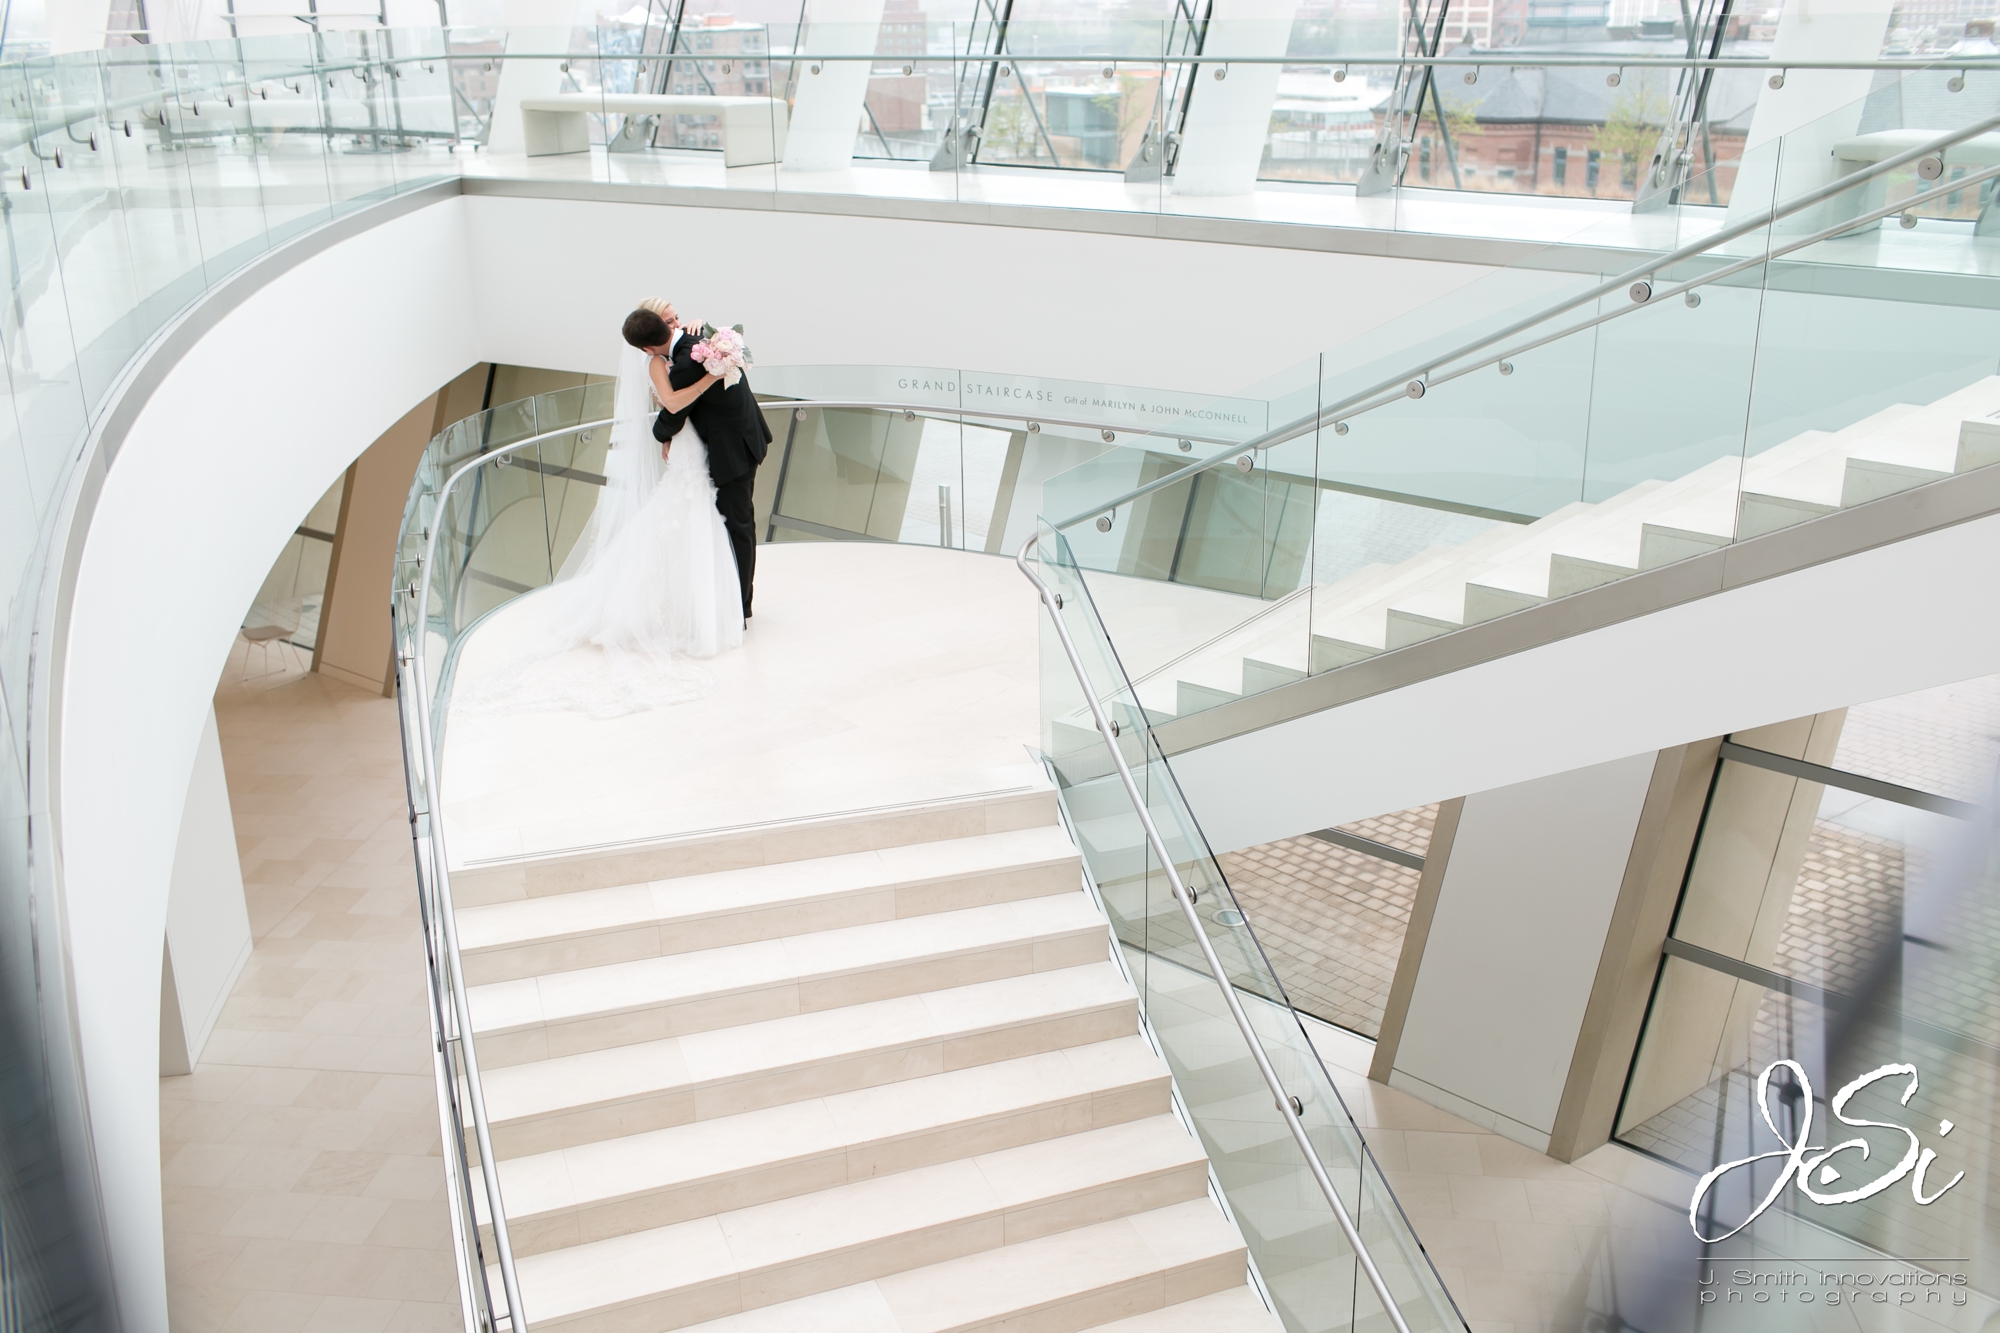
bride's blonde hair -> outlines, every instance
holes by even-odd
[[[663,298],[647,298],[638,302],[637,307],[663,317],[671,302]]]

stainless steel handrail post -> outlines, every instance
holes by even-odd
[[[508,1304],[510,1333],[526,1333],[527,1328],[498,1177],[498,1161],[493,1148],[462,971],[444,835],[435,738],[429,709],[425,622],[437,547],[443,532],[447,499],[460,479],[483,464],[552,438],[611,424],[607,418],[538,434],[477,456],[455,469],[437,491],[436,510],[424,550],[415,591],[415,632],[410,657],[417,729],[416,743],[431,808],[429,829],[439,923],[445,942],[446,985],[458,1027],[469,1101],[498,1261]]]
[[[1081,686],[1099,733],[1108,748],[1122,784],[1197,943],[1285,1123],[1329,1205],[1342,1232],[1397,1333],[1412,1332],[1317,1153],[1228,978],[1225,969],[1204,930],[1194,904],[1153,821],[1059,610],[1054,593],[1030,566],[1028,556],[1040,540],[1039,532],[1029,537],[1015,557],[1018,568],[1035,587],[1054,624],[1063,650]]]

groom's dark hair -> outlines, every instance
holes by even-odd
[[[664,319],[657,313],[644,309],[635,309],[625,319],[622,329],[624,340],[635,348],[646,349],[663,345],[669,340],[670,332]]]

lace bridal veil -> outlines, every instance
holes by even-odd
[[[613,418],[604,466],[605,481],[593,513],[555,577],[558,584],[582,577],[607,556],[615,539],[646,504],[664,474],[664,463],[651,431],[655,410],[648,370],[648,354],[627,344],[622,351],[613,397]]]

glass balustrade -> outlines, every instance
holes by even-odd
[[[1093,25],[1015,17],[1004,26],[888,16],[880,25],[766,25],[691,19],[677,26],[450,29],[455,128],[476,146],[463,169],[485,177],[571,179],[749,192],[855,195],[1475,235],[1536,243],[1582,240],[1643,252],[1661,229],[1643,218],[1662,211],[1710,226],[1739,200],[1765,197],[1772,182],[1745,158],[1771,137],[1753,123],[1772,76],[1769,42],[1735,35],[1692,52],[1754,66],[1694,71],[1686,39],[1512,44],[1441,56],[1429,79],[1411,79],[1395,10],[1364,5],[1291,24],[1225,21],[1196,41],[1182,24],[1146,16]],[[1879,157],[1903,137],[1944,130],[2000,107],[2000,73],[1990,58],[1888,53],[1878,72],[1792,71],[1843,108],[1821,119],[1819,152],[1851,170]],[[1985,181],[1924,204],[1922,242],[1872,262],[1915,262],[1928,249],[1972,267],[1967,243],[1993,195]],[[1353,192],[1397,107],[1408,108],[1406,189],[1363,198]],[[523,137],[530,120],[552,135],[554,110],[523,110],[523,99],[567,98],[567,130],[530,146]],[[1972,173],[1993,150],[1974,145],[1947,172]],[[697,99],[673,105],[632,103],[633,96]],[[1242,117],[1264,126],[1242,142]]]
[[[761,474],[758,517],[772,540],[869,539],[1012,553],[1015,526],[1034,532],[1036,498],[1053,459],[1096,446],[1145,405],[1141,391],[950,372],[903,392],[917,407],[861,407],[916,371],[812,369],[758,373],[776,440]],[[1071,736],[1054,768],[1087,862],[1157,1035],[1266,1285],[1294,1330],[1361,1328],[1380,1318],[1367,1282],[1286,1128],[1151,857],[1102,744]],[[492,613],[552,582],[602,487],[611,386],[597,383],[499,406],[448,427],[424,452],[403,525],[395,606],[399,676],[409,732],[441,745],[450,706],[452,670],[463,647]],[[1130,727],[1123,744],[1183,878],[1198,890],[1205,928],[1252,1015],[1263,1051],[1304,1108],[1311,1139],[1413,1330],[1463,1327],[1296,1019],[1145,728]],[[1108,692],[1113,714],[1131,720],[1137,708],[1066,542],[1049,535],[1044,569],[1067,594],[1065,619],[1093,662],[1092,687]],[[409,778],[427,858],[422,876],[429,901],[441,904],[445,865],[429,787],[436,771],[412,759]],[[1067,424],[957,409],[958,402],[997,397],[1000,389],[1068,412]],[[1080,686],[1065,661],[1050,659],[1043,688],[1053,714],[1081,707]],[[420,635],[428,681],[412,679]],[[933,484],[950,489],[938,513],[929,509]],[[427,589],[420,578],[425,550],[434,548]]]
[[[1719,132],[1727,97],[1689,131],[1694,170],[1665,208],[1598,214],[1555,200],[1495,221],[1440,222],[1438,190],[1364,202],[1347,190],[1403,42],[1392,13],[1354,10],[1275,35],[1243,24],[1192,59],[1189,32],[1149,18],[1090,34],[1026,13],[1005,38],[977,24],[886,24],[867,33],[734,24],[655,28],[376,30],[111,49],[0,64],[0,224],[13,292],[0,323],[9,375],[0,459],[0,692],[13,776],[4,787],[8,883],[37,883],[26,852],[35,805],[28,679],[58,499],[123,369],[188,304],[276,246],[367,204],[461,174],[627,181],[756,192],[798,191],[1542,236],[1554,244],[1418,314],[1378,327],[1359,317],[1342,345],[1244,390],[1225,382],[1165,392],[927,368],[758,372],[784,450],[758,501],[769,539],[860,537],[1011,553],[1045,516],[1061,524],[1061,559],[1119,672],[1097,683],[1132,721],[1183,715],[1991,460],[1987,395],[1996,332],[1980,232],[1992,196],[1990,130],[1928,164],[1912,161],[1821,208],[1650,275],[1658,289],[1822,229],[1838,234],[1626,319],[1571,332],[1491,366],[1252,452],[1250,469],[1218,468],[1115,508],[1107,500],[1333,405],[1470,337],[1727,226],[1790,188],[1808,159],[1856,172],[1920,139],[1993,115],[2000,75],[1977,64],[1878,73],[1865,100],[1747,152]],[[443,700],[454,649],[483,615],[551,579],[575,539],[601,476],[603,385],[501,407],[452,428],[426,453],[403,541],[403,576],[432,530],[440,537],[428,603],[398,589],[401,643],[426,642],[426,697]],[[1464,189],[1611,196],[1605,149],[1554,149],[1501,175],[1499,131],[1478,126],[1493,70],[1455,72],[1465,93],[1434,101],[1430,184],[1440,184],[1448,131]],[[1275,100],[1247,193],[1210,195],[1152,166],[1200,140],[1205,111],[1259,87]],[[1074,709],[1052,711],[1044,748],[1079,778],[1093,761]],[[1090,853],[1109,903],[1149,876],[1136,854]],[[1283,1000],[1246,933],[1232,957],[1243,992],[1272,1007]],[[439,501],[451,467],[531,435],[540,439]],[[1164,923],[1141,947],[1162,978],[1191,960]],[[1158,815],[1202,867],[1194,818],[1165,796]],[[1639,144],[1657,120],[1636,77],[1626,139]],[[1354,1172],[1361,1216],[1372,1178],[1334,1135],[1325,1154]],[[573,152],[529,156],[524,113]],[[8,894],[9,939],[27,938],[26,894]],[[1296,1308],[1316,1310],[1325,1273],[1297,1279]],[[726,100],[661,107],[616,100],[650,94]],[[413,772],[413,803],[428,831],[426,777]],[[1155,747],[1133,762],[1171,787]],[[1577,314],[1609,313],[1630,297],[1611,292]],[[1213,866],[1187,873],[1228,896]],[[783,398],[855,402],[793,410]],[[1421,132],[1409,184],[1424,184]]]
[[[1174,1075],[1178,1097],[1210,1156],[1216,1178],[1286,1327],[1294,1332],[1384,1327],[1379,1304],[1240,1034],[1098,732],[1066,742],[1050,764],[1090,879],[1111,923],[1150,1029]],[[1148,728],[1135,723],[1143,708],[1094,604],[1090,586],[1065,537],[1043,526],[1037,552],[1043,579],[1062,598],[1059,613],[1083,661],[1087,687],[1050,633],[1043,636],[1042,696],[1045,716],[1064,717],[1083,707],[1086,686],[1120,725],[1117,744],[1183,884],[1193,893],[1199,924],[1245,1008],[1260,1046],[1298,1110],[1317,1155],[1411,1330],[1447,1330],[1464,1326],[1290,1005]]]
[[[1549,249],[1213,403],[1211,413],[1271,422],[1260,446],[1183,481],[1169,481],[1193,452],[1169,431],[1123,437],[1044,485],[1044,514],[1065,533],[1150,723],[1185,717],[1993,462],[1991,415],[2000,411],[2000,290],[1984,277],[1886,273],[1869,260],[1912,233],[1900,220],[1944,201],[1955,148],[1929,176],[1915,162],[1771,224],[1753,226],[1691,257],[1673,253],[1769,210],[1781,183],[1812,182],[1784,166],[1788,154],[1823,155],[1830,122],[1864,123],[1872,98],[1754,150],[1736,165],[1731,208],[1708,216],[1651,214],[1651,262],[1582,242]],[[1526,321],[1519,331],[1468,355],[1458,350]],[[1537,319],[1554,304],[1587,297],[1564,316]],[[1979,128],[1983,117],[1967,115],[1949,129]],[[1917,184],[1935,197],[1908,208]],[[1623,270],[1630,279],[1590,297]]]
[[[29,707],[48,668],[44,593],[65,543],[59,510],[92,429],[134,356],[196,300],[274,247],[352,210],[456,173],[440,124],[417,113],[427,84],[447,88],[445,64],[423,74],[404,60],[443,51],[440,34],[394,32],[140,46],[0,63],[0,247],[4,252],[10,299],[0,309],[0,350],[7,364],[0,432],[0,721],[7,777],[0,781],[0,977],[5,977],[9,1150],[0,1166],[0,1202],[10,1218],[33,1217],[29,1230],[9,1225],[5,1265],[26,1329],[90,1318],[94,1242],[88,1221],[63,1222],[49,1191],[92,1198],[90,1152],[65,1002],[63,915],[50,855],[29,850],[50,844],[48,782],[50,717]],[[286,587],[263,590],[308,626],[314,568],[302,549]],[[30,1238],[37,1226],[63,1241],[38,1254]]]

